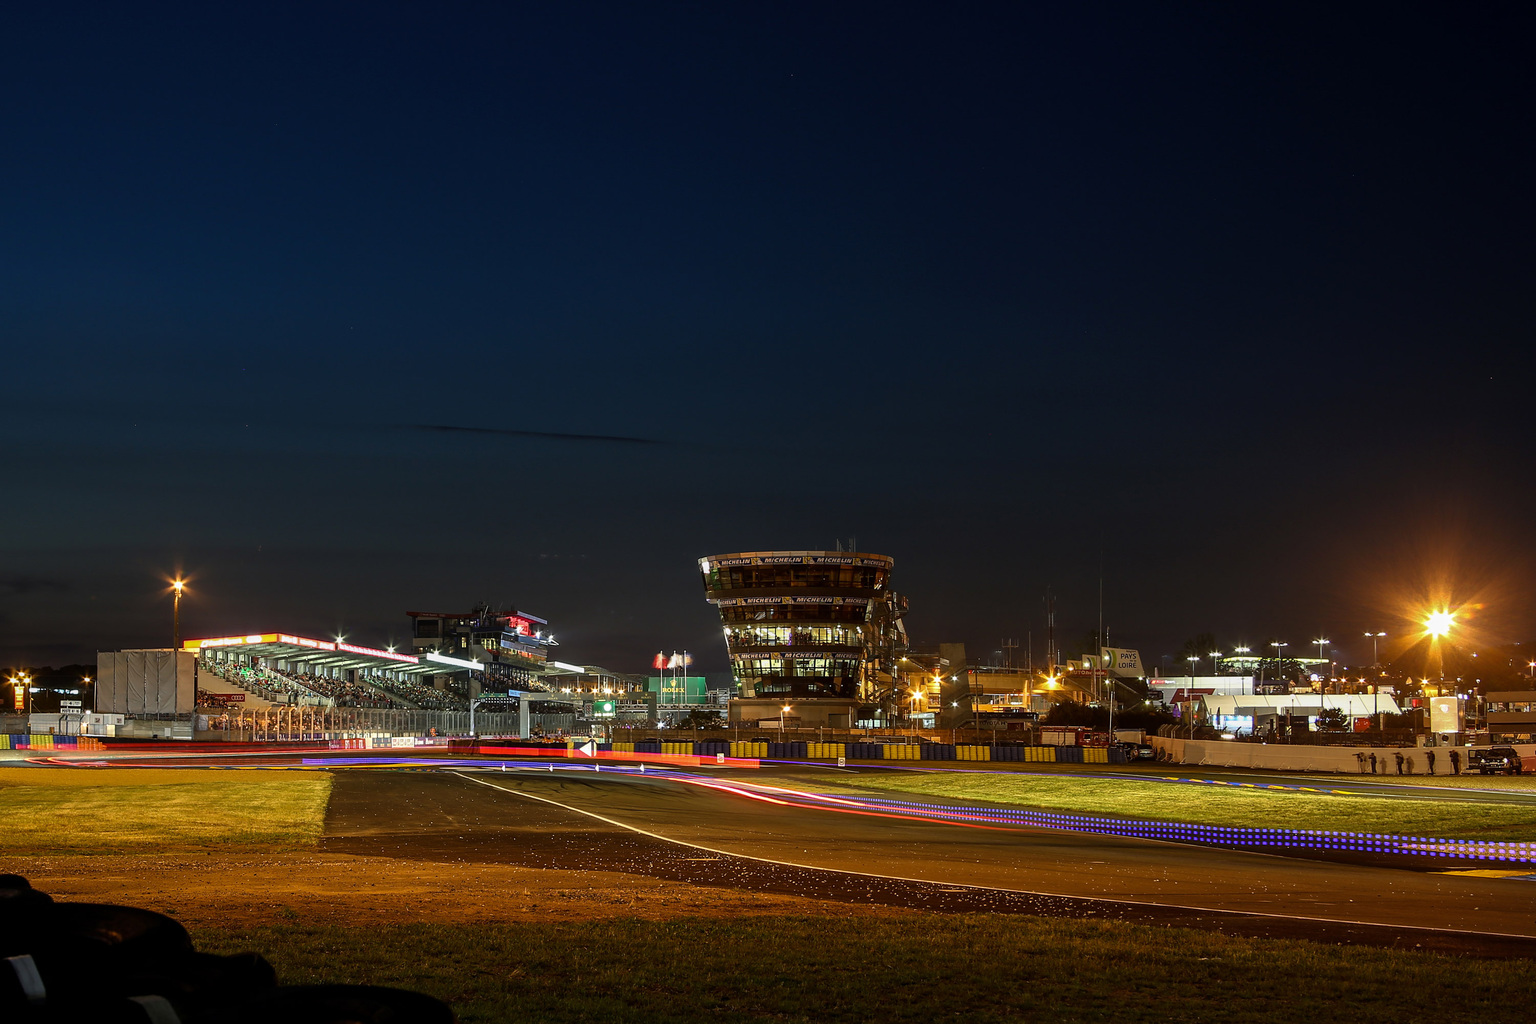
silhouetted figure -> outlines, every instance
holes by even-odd
[[[1454,749],[1450,751],[1449,756],[1453,772],[1453,775],[1459,775],[1461,766],[1460,763],[1461,759],[1458,751]]]
[[[1405,760],[1404,756],[1401,752],[1397,752],[1395,755],[1397,775],[1401,775],[1404,774],[1404,766]]]
[[[1435,775],[1435,770],[1436,754],[1432,751],[1426,751],[1427,772],[1431,775]]]
[[[1359,772],[1363,774],[1365,771],[1366,755],[1362,752],[1356,752],[1357,763]]]
[[[1370,770],[1371,774],[1377,774],[1377,756],[1373,751],[1369,756]]]

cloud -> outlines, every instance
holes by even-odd
[[[408,424],[407,429],[436,433],[456,433],[514,437],[542,440],[573,441],[647,445],[663,445],[668,443],[655,439],[617,435],[605,435],[536,431],[513,429],[472,427],[438,424]]]
[[[22,575],[0,579],[0,590],[22,596],[40,593],[55,593],[68,591],[71,587],[62,581]]]

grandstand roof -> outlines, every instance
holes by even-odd
[[[197,653],[214,648],[238,647],[242,653],[317,666],[387,670],[416,675],[435,674],[478,667],[476,662],[433,654],[420,656],[350,644],[339,640],[325,641],[285,633],[271,632],[228,637],[193,639],[184,641],[181,649]]]

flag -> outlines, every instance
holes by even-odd
[[[658,652],[653,660],[653,667],[659,670],[666,669],[668,666],[667,658],[664,653]]]
[[[685,669],[693,664],[693,659],[690,653],[684,652],[682,659],[682,665]]]
[[[666,667],[670,669],[676,669],[682,666],[682,660],[681,656],[674,652],[668,661]]]

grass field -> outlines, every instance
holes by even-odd
[[[626,919],[571,923],[501,925],[410,925],[371,929],[294,925],[195,934],[200,948],[214,952],[263,951],[286,984],[339,981],[391,985],[427,992],[451,1003],[463,1024],[511,1020],[640,1024],[667,1021],[797,1022],[1060,1021],[1214,1021],[1283,1024],[1330,1020],[1408,1024],[1464,1019],[1492,1022],[1525,1020],[1522,994],[1536,984],[1536,967],[1528,962],[1461,959],[1411,952],[1225,937],[1210,932],[1172,931],[1123,924],[979,916],[890,919],[752,918],[650,922]]]
[[[0,768],[0,854],[169,852],[180,850],[250,850],[289,851],[312,848],[320,836],[332,778],[325,772],[200,771],[143,769],[72,769]]]
[[[1536,805],[1413,800],[1248,789],[1224,786],[1152,782],[1046,774],[966,772],[938,773],[901,772],[841,776],[836,784],[818,778],[753,776],[752,781],[812,792],[906,794],[1071,811],[1119,817],[1241,827],[1269,827],[1356,831],[1453,838],[1504,840],[1536,840]]]

